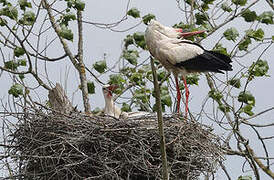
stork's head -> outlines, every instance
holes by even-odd
[[[118,85],[112,85],[106,84],[108,85],[105,85],[102,87],[103,93],[106,99],[107,98],[111,98],[114,90],[118,88]]]
[[[182,29],[178,29],[169,27],[163,25],[157,21],[153,19],[152,19],[149,24],[148,27],[151,31],[157,32],[169,38],[176,38],[180,37],[181,31],[182,33]]]
[[[192,36],[198,34],[203,33],[206,31],[201,31],[187,32],[183,32],[183,30],[179,28],[174,28],[165,26],[161,24],[157,21],[153,19],[152,19],[147,27],[153,31],[157,32],[169,38],[179,38],[183,37],[183,38]]]

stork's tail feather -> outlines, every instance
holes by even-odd
[[[215,67],[219,70],[230,71],[232,71],[232,65],[230,64],[232,61],[230,57],[228,56],[215,51],[205,51],[204,55],[210,56],[210,62],[211,62],[213,67]]]
[[[204,53],[193,58],[176,64],[177,67],[182,67],[189,71],[206,72],[213,72],[224,73],[221,71],[232,71],[232,66],[230,63],[232,62],[229,56],[219,53],[215,51],[206,51],[205,49]]]

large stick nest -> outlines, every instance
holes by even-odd
[[[134,179],[138,180],[147,179],[161,179],[161,158],[157,120],[156,115],[137,117],[125,120],[118,120],[111,117],[99,116],[95,116],[91,117],[76,113],[69,115],[54,114],[50,112],[42,112],[36,113],[26,113],[21,120],[17,130],[12,134],[14,141],[13,153],[19,155],[23,161],[23,179],[81,179],[85,178],[92,179]],[[215,172],[217,161],[223,161],[223,156],[220,146],[218,137],[211,133],[211,129],[195,122],[186,122],[174,115],[164,115],[167,156],[171,179],[197,179],[201,173]]]

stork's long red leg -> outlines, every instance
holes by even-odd
[[[187,118],[188,109],[188,105],[189,91],[186,80],[186,78],[182,77],[183,82],[184,80],[185,92],[186,97],[185,110],[185,115]]]
[[[180,106],[181,94],[179,86],[178,78],[179,77],[175,76],[176,87],[177,95],[177,111],[179,114],[180,110]]]

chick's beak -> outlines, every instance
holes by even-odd
[[[117,85],[112,84],[114,85],[110,85],[108,88],[109,91],[113,91],[117,89],[119,86]]]

